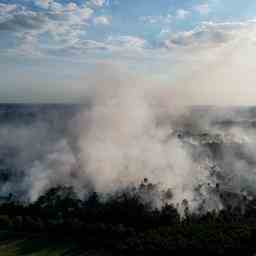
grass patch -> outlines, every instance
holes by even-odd
[[[0,232],[0,256],[18,256],[16,255],[25,256],[68,256],[79,255],[75,246],[72,242],[62,242],[50,239],[46,237],[42,236],[36,236],[11,232]]]

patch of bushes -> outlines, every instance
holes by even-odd
[[[48,191],[32,204],[24,205],[17,202],[10,202],[0,205],[0,229],[18,232],[42,233],[50,237],[69,238],[79,243],[81,247],[93,250],[105,250],[114,255],[143,255],[147,253],[156,253],[160,255],[178,255],[192,253],[199,255],[244,255],[253,255],[256,251],[256,216],[255,212],[256,201],[252,200],[245,205],[243,212],[237,208],[228,207],[220,212],[209,212],[202,214],[190,214],[187,203],[185,216],[181,218],[173,205],[166,204],[160,209],[154,209],[147,203],[143,203],[137,193],[130,193],[124,192],[112,196],[107,200],[101,201],[97,193],[93,193],[84,200],[80,200],[71,188],[59,187]]]

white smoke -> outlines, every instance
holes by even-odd
[[[106,70],[102,70],[104,79],[93,80],[89,98],[91,105],[89,109],[85,110],[81,120],[81,138],[79,142],[81,150],[80,157],[84,174],[90,181],[96,191],[102,193],[114,192],[131,184],[139,184],[145,177],[165,190],[169,188],[173,191],[172,203],[179,203],[186,198],[190,203],[192,208],[196,209],[204,198],[198,199],[194,189],[200,184],[210,183],[211,179],[206,165],[193,161],[189,149],[176,137],[172,135],[174,131],[174,121],[177,117],[177,112],[181,114],[182,106],[175,101],[170,102],[176,98],[171,94],[168,102],[167,95],[159,89],[153,88],[148,84],[144,85],[139,79],[135,80],[121,74],[122,79],[116,79],[110,76],[106,77]],[[155,202],[158,206],[160,202]]]
[[[218,182],[223,182],[222,186],[231,191],[240,192],[249,188],[252,192],[255,178],[256,163],[254,154],[255,150],[255,136],[253,130],[239,127],[236,123],[229,129],[220,127],[215,124],[229,117],[236,122],[237,112],[218,110],[199,109],[192,111],[185,105],[198,103],[198,91],[194,94],[191,88],[185,93],[184,87],[173,86],[149,81],[112,67],[97,67],[97,71],[84,79],[85,87],[84,107],[82,111],[71,117],[66,128],[67,132],[62,132],[62,123],[57,113],[51,122],[38,121],[24,125],[2,124],[0,128],[0,140],[1,150],[7,148],[14,149],[13,164],[12,168],[16,168],[13,178],[1,186],[1,193],[6,194],[10,192],[18,194],[23,193],[21,197],[33,201],[48,189],[57,185],[73,186],[78,194],[82,196],[91,190],[104,194],[113,193],[132,185],[138,185],[145,178],[158,186],[159,191],[171,189],[173,195],[168,202],[176,205],[187,198],[191,211],[198,211],[203,204],[208,210],[223,208],[222,202],[215,192],[215,187]],[[221,139],[220,151],[221,159],[214,159],[205,144],[214,142],[215,135]],[[154,206],[160,206],[163,202],[161,197],[154,196],[153,200]],[[213,166],[217,166],[218,175],[212,174]],[[177,137],[180,129],[182,139]],[[58,126],[53,129],[52,125]]]

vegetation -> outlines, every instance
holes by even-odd
[[[147,253],[156,253],[160,255],[178,255],[192,253],[199,255],[250,255],[256,254],[256,200],[251,199],[239,207],[227,207],[219,212],[207,212],[203,214],[190,214],[188,202],[183,201],[185,208],[183,217],[180,216],[173,205],[166,204],[160,209],[155,209],[148,203],[143,202],[139,193],[129,190],[112,195],[106,200],[100,200],[99,195],[93,191],[85,200],[80,200],[71,187],[58,187],[50,189],[35,202],[27,205],[10,200],[0,206],[0,241],[6,240],[12,241],[12,233],[15,240],[22,244],[23,252],[19,255],[62,255],[63,244],[68,244],[75,255],[79,255],[75,250],[103,252],[101,255],[143,255]],[[25,254],[24,250],[32,243],[42,249],[41,254]],[[32,242],[27,245],[24,236]],[[7,247],[4,255],[8,255]],[[2,255],[0,244],[0,256]],[[10,252],[9,255],[15,255]]]

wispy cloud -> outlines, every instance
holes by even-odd
[[[167,48],[180,47],[195,47],[195,46],[200,48],[205,47],[217,47],[228,43],[232,41],[247,37],[248,42],[252,40],[255,34],[256,28],[256,22],[252,20],[241,22],[225,22],[221,23],[211,22],[202,22],[202,24],[189,31],[184,31],[173,34],[171,36],[168,40],[164,41]]]
[[[89,2],[89,6],[90,5],[97,7],[102,7],[106,2],[106,0],[90,0]]]
[[[146,47],[146,43],[145,39],[139,37],[129,36],[109,36],[106,42],[108,44],[112,47],[110,48],[121,49],[127,49],[140,50]]]
[[[42,28],[47,21],[47,17],[44,15],[40,13],[35,13],[37,12],[21,9],[14,12],[3,13],[0,18],[0,30],[11,31],[33,30]]]
[[[139,18],[140,21],[151,24],[167,24],[172,22],[173,18],[174,17],[170,14],[168,14],[166,15],[150,16],[143,16]]]
[[[57,44],[61,47],[63,45],[69,45],[79,41],[81,36],[85,33],[86,27],[91,19],[94,12],[93,10],[85,5],[79,6],[74,3],[61,4],[53,1],[43,1],[41,7],[46,10],[42,12],[35,11],[24,6],[0,5],[0,31],[4,31],[16,35],[16,43],[17,47],[16,52],[20,53],[26,49],[31,49],[40,51],[40,48],[48,47],[48,48]],[[47,38],[47,45],[41,41],[42,37]],[[25,51],[28,53],[32,51]]]
[[[205,4],[202,4],[194,6],[194,7],[193,9],[199,13],[201,15],[208,15],[211,11],[210,7],[208,3],[203,3]]]
[[[53,1],[54,0],[35,0],[35,4],[40,7],[46,9],[48,9],[50,5]]]
[[[178,48],[203,48],[218,47],[226,44],[238,38],[237,31],[244,35],[245,28],[252,25],[247,22],[242,23],[234,22],[219,23],[214,20],[197,24],[199,20],[203,20],[204,16],[210,13],[214,5],[212,1],[208,1],[204,3],[200,2],[196,5],[188,5],[185,7],[181,5],[176,8],[154,12],[154,10],[138,13],[132,21],[127,19],[124,15],[116,15],[112,10],[110,6],[114,2],[106,0],[89,0],[81,2],[77,1],[47,0],[28,0],[30,1],[18,2],[15,4],[0,3],[0,33],[5,33],[4,35],[9,41],[13,40],[11,44],[2,44],[8,51],[17,54],[40,56],[79,54],[98,53],[96,57],[106,57],[105,53],[111,54],[114,53],[121,55],[136,52],[142,55],[146,52],[148,56],[165,55],[164,50],[170,52]],[[120,0],[118,6],[113,6],[119,10],[123,6]],[[198,20],[197,13],[203,16]],[[192,28],[187,30],[182,30],[185,28]],[[133,22],[131,26],[129,22]]]
[[[95,17],[93,21],[95,25],[110,25],[111,23],[111,17],[109,16],[97,16],[99,17]]]
[[[0,12],[2,15],[7,14],[15,10],[16,10],[17,6],[16,4],[10,4],[0,3]]]
[[[182,9],[178,9],[176,12],[176,13],[175,17],[179,20],[183,20],[190,16],[191,12],[190,14],[190,11]]]

